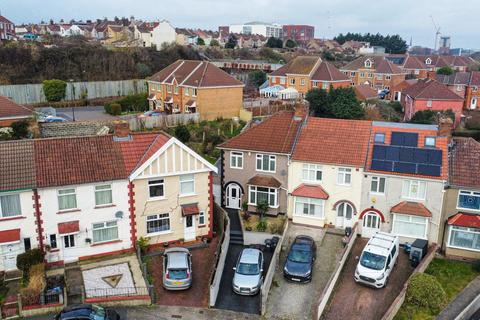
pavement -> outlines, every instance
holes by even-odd
[[[459,293],[453,301],[448,304],[448,305],[440,314],[436,319],[439,320],[448,320],[453,319],[463,311],[476,297],[480,296],[480,276],[478,276],[465,288]],[[476,320],[480,319],[480,309],[470,318]]]
[[[405,283],[413,271],[408,259],[408,255],[401,248],[398,256],[397,265],[393,268],[389,278],[387,286],[381,289],[377,289],[358,284],[354,280],[354,273],[358,262],[356,258],[360,256],[362,251],[369,239],[363,238],[357,238],[338,280],[335,290],[332,295],[328,306],[321,319],[337,320],[338,319],[361,320],[381,319],[390,306],[401,291]]]
[[[268,298],[266,319],[312,319],[313,306],[315,305],[336,266],[336,262],[339,258],[343,248],[341,241],[341,236],[326,233],[326,229],[312,228],[291,224],[288,230],[284,246],[286,250],[282,250],[280,257],[280,261],[277,267]],[[315,262],[311,282],[306,284],[293,283],[284,279],[283,274],[283,268],[289,248],[294,239],[298,235],[308,235],[315,239],[317,246],[317,258]]]
[[[73,111],[72,108],[60,108],[56,109],[57,116],[61,117],[69,121],[73,121],[73,113],[75,114],[75,121],[102,121],[117,120],[120,118],[105,113],[103,106],[86,106],[84,107],[75,107]]]

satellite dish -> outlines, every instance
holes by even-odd
[[[124,215],[123,211],[117,211],[115,214],[115,218],[120,219],[124,218],[123,217],[123,213]]]

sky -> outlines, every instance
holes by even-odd
[[[433,17],[442,34],[450,36],[452,47],[480,49],[480,20],[478,16],[480,9],[480,0],[373,0],[367,1],[351,0],[193,0],[45,0],[0,0],[0,13],[17,24],[31,22],[49,21],[52,17],[56,22],[63,18],[66,22],[73,18],[86,20],[107,17],[129,17],[133,15],[136,19],[150,20],[167,19],[176,27],[198,28],[216,30],[218,26],[255,21],[276,22],[282,24],[307,24],[315,26],[315,38],[331,38],[340,33],[353,32],[391,34],[400,34],[409,44],[411,37],[413,45],[434,46],[435,29],[430,16]]]

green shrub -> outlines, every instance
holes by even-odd
[[[439,282],[434,276],[423,273],[417,273],[412,276],[407,288],[406,301],[417,306],[428,308],[433,314],[438,314],[447,303],[447,295]]]
[[[474,263],[473,267],[475,271],[480,273],[480,258],[478,261],[477,259]]]
[[[137,242],[138,247],[139,247],[142,254],[146,253],[146,252],[148,248],[149,242],[149,238],[141,237],[140,237]]]
[[[29,122],[26,120],[22,120],[14,122],[11,125],[12,130],[12,134],[11,134],[14,139],[18,139],[27,138],[29,135]]]
[[[256,226],[256,230],[260,232],[265,232],[267,230],[268,224],[265,218],[261,218],[257,224]]]
[[[35,248],[27,251],[21,254],[17,255],[17,260],[16,265],[18,269],[24,272],[24,274],[28,274],[32,266],[38,264],[43,263],[44,261],[45,254],[39,248]]]
[[[175,135],[181,142],[186,143],[190,140],[191,136],[187,126],[183,125],[180,125],[175,128]]]
[[[123,112],[130,111],[147,111],[148,109],[148,94],[146,93],[141,93],[137,94],[131,94],[124,97],[117,101],[116,102],[120,104]]]
[[[43,81],[43,90],[46,100],[50,102],[56,102],[60,101],[65,98],[67,84],[66,82],[62,80],[53,79],[51,80],[47,80]]]
[[[267,202],[265,201],[261,201],[261,202],[257,204],[257,207],[256,212],[260,215],[261,219],[267,213],[269,206]]]
[[[122,108],[120,104],[118,103],[112,103],[110,106],[110,114],[116,116],[120,115],[122,112]]]

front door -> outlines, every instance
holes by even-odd
[[[477,99],[476,97],[472,97],[471,102],[470,108],[471,110],[475,110],[477,105]]]
[[[241,207],[241,187],[236,184],[232,183],[227,186],[226,191],[226,207],[229,208],[236,209],[240,209]]]
[[[371,237],[380,229],[380,217],[374,212],[367,212],[363,218],[362,233],[362,237],[370,238]]]
[[[190,215],[185,217],[185,233],[184,240],[186,241],[190,241],[195,240],[196,236],[195,227],[195,221],[194,216]]]
[[[1,248],[1,255],[3,256],[4,262],[3,264],[4,266],[5,271],[8,271],[17,269],[16,264],[16,259],[17,255],[21,253],[20,250],[20,244],[16,243],[14,244],[3,245]]]
[[[63,240],[63,249],[64,261],[67,263],[75,262],[78,261],[77,250],[76,251],[77,243],[76,234],[70,234],[62,236]]]
[[[345,202],[338,205],[337,210],[336,227],[341,228],[352,227],[353,207],[348,203]]]

